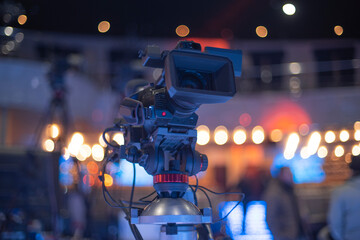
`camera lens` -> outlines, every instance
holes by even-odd
[[[178,75],[179,82],[179,86],[182,88],[196,89],[203,90],[208,90],[209,88],[209,83],[211,78],[211,74],[203,73],[197,71],[191,70],[179,70]]]

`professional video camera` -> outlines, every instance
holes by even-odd
[[[173,239],[177,237],[181,239],[196,239],[195,224],[211,223],[212,219],[211,207],[201,210],[191,202],[182,198],[189,187],[189,177],[207,169],[208,163],[207,156],[195,150],[197,135],[196,126],[198,118],[195,112],[201,104],[222,103],[232,98],[236,92],[235,81],[235,76],[240,76],[241,70],[241,51],[207,47],[202,53],[200,44],[190,41],[181,41],[174,50],[161,52],[158,46],[148,46],[145,52],[140,52],[145,67],[163,68],[163,72],[157,81],[144,89],[124,99],[121,103],[119,114],[121,118],[115,122],[115,127],[105,130],[103,136],[106,142],[106,133],[112,131],[120,131],[124,134],[125,144],[120,146],[107,142],[111,150],[111,158],[125,159],[133,164],[137,163],[145,169],[147,173],[153,176],[153,183],[158,197],[143,209],[132,209],[130,213],[131,217],[131,224],[158,224],[162,225],[161,239]],[[132,201],[128,208],[132,208]]]

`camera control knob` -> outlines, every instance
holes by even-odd
[[[200,154],[201,165],[200,166],[200,171],[206,171],[208,167],[208,159],[206,155],[204,154]]]

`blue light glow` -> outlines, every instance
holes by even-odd
[[[235,236],[240,235],[243,233],[243,220],[244,216],[243,203],[241,203],[234,209],[226,219],[226,233],[233,239]],[[225,217],[238,202],[236,201],[230,201],[228,202],[224,202],[219,205],[221,218]]]
[[[121,161],[115,174],[114,175],[115,183],[122,186],[132,186],[133,178],[133,164],[125,160],[121,160]],[[136,183],[135,181],[136,186],[152,186],[153,184],[153,177],[146,172],[143,167],[142,167],[137,164],[135,164],[136,174]]]
[[[306,159],[302,159],[298,153],[292,160],[286,160],[283,156],[283,154],[278,154],[274,159],[271,169],[272,176],[277,176],[278,172],[281,167],[289,167],[293,174],[294,182],[298,184],[305,183],[321,183],[325,178],[325,173],[322,168],[323,162],[324,164],[324,159],[320,158],[316,155],[313,155]]]
[[[248,235],[271,235],[270,231],[266,222],[266,203],[263,201],[253,201],[249,203],[247,207],[247,211],[245,219],[245,234]]]
[[[247,206],[245,220],[244,219],[244,212],[242,204],[235,208],[233,212],[227,217],[225,226],[227,235],[232,239],[237,240],[272,240],[273,238],[266,222],[266,203],[263,201],[251,201]],[[221,218],[223,217],[238,203],[235,201],[231,201],[229,202],[224,202],[219,205]]]
[[[72,185],[73,181],[73,176],[71,174],[67,173],[65,174],[60,174],[59,176],[59,180],[60,184],[62,184],[64,186],[68,186]]]

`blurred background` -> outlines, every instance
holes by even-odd
[[[133,239],[121,212],[106,205],[101,192],[101,184],[98,178],[106,147],[100,136],[104,129],[112,125],[122,98],[132,93],[137,86],[156,81],[163,69],[143,68],[137,52],[154,43],[164,50],[172,50],[180,40],[194,40],[204,46],[243,50],[242,76],[236,80],[237,92],[235,98],[224,104],[202,105],[197,112],[199,116],[197,149],[209,157],[209,168],[198,176],[200,184],[221,192],[237,190],[245,192],[247,200],[232,213],[227,220],[213,226],[214,233],[234,239],[273,239],[265,221],[266,205],[261,197],[268,181],[284,166],[290,167],[294,178],[296,194],[301,204],[299,210],[311,239],[315,239],[320,229],[325,226],[330,193],[333,188],[343,183],[351,175],[347,165],[351,160],[351,156],[360,154],[360,36],[356,1],[288,1],[278,0],[170,1],[68,1],[23,1],[7,0],[0,3],[0,239],[65,239],[76,238],[99,239]],[[108,164],[105,183],[116,198],[128,198],[133,178],[131,163]],[[135,197],[139,198],[153,191],[151,177],[138,166]],[[224,216],[235,203],[236,198],[212,196],[215,217]],[[107,136],[122,145],[124,139],[120,133]],[[208,207],[205,196],[199,195],[199,207]]]

